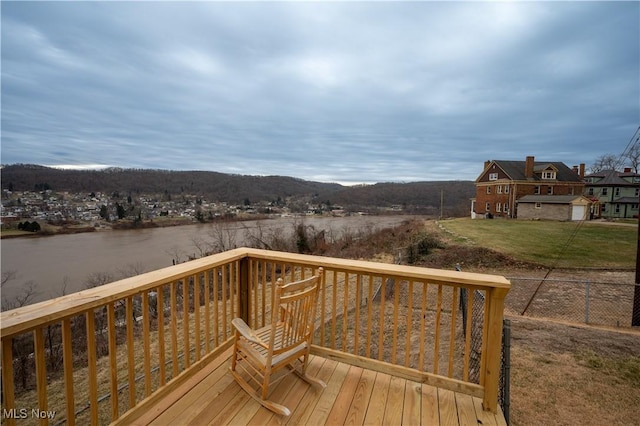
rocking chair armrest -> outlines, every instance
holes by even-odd
[[[232,324],[241,335],[248,340],[261,346],[268,349],[268,345],[262,341],[248,325],[240,318],[235,318],[232,320]]]

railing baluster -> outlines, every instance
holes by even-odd
[[[195,360],[196,362],[200,360],[201,342],[201,337],[200,333],[201,328],[200,323],[200,310],[201,306],[200,301],[200,274],[198,274],[193,277],[194,283],[194,295],[193,299],[194,313],[194,328],[195,340],[194,344],[195,354]]]
[[[43,327],[39,327],[34,330],[34,343],[36,370],[36,382],[38,405],[38,409],[41,411],[47,411],[47,378],[45,356],[45,345],[43,331]],[[40,424],[44,425],[48,425],[48,420],[44,418],[40,420]]]
[[[426,343],[426,319],[427,307],[428,285],[427,281],[422,283],[421,306],[420,333],[420,345],[419,352],[418,369],[421,371],[426,371],[425,361]]]
[[[117,343],[115,309],[114,303],[109,303],[107,306],[108,328],[109,362],[110,360],[110,383],[111,387],[110,391],[112,420],[119,418],[118,384],[117,369]]]
[[[433,373],[438,375],[439,360],[440,352],[439,348],[440,342],[440,324],[441,320],[442,308],[443,288],[442,284],[438,284],[438,289],[436,311],[435,330],[434,343],[433,366]]]
[[[373,274],[369,274],[369,279],[367,305],[367,324],[366,339],[365,356],[370,358],[371,354],[372,332],[373,303],[374,283]]]
[[[90,421],[92,425],[98,425],[98,401],[97,367],[96,340],[95,317],[95,311],[92,309],[86,312],[87,348],[88,372],[89,399],[90,409]],[[101,334],[104,330],[97,331]]]
[[[265,326],[266,322],[265,323],[266,311],[266,305],[267,273],[267,263],[268,262],[264,261],[261,263],[262,267],[261,293],[262,294],[261,309],[262,307],[261,315],[261,319],[259,323],[259,327]]]
[[[322,282],[320,283],[321,287],[319,316],[320,320],[320,335],[319,337],[320,345],[323,346],[326,344],[325,339],[325,334],[326,314],[326,274],[322,274]]]
[[[335,350],[336,344],[336,339],[337,317],[337,271],[333,269],[332,278],[332,307],[331,314],[332,312],[331,333],[331,348]]]
[[[3,337],[2,340],[2,384],[3,388],[2,390],[3,408],[7,410],[11,410],[15,409],[14,373],[13,362],[13,337]],[[5,417],[6,424],[12,426],[16,424],[15,418],[13,416]]]
[[[211,349],[210,345],[211,341],[211,324],[210,317],[211,293],[210,288],[212,277],[212,270],[208,269],[205,274],[205,287],[204,285],[205,295],[204,294],[205,301],[204,305],[205,313],[205,351],[208,355]]]
[[[387,292],[387,277],[383,275],[382,277],[382,281],[380,284],[380,325],[378,329],[378,358],[380,361],[384,361],[384,327],[385,295]]]
[[[474,298],[474,293],[473,289],[466,289],[467,295],[466,317],[467,319],[466,323],[465,336],[465,346],[463,372],[463,381],[469,381],[469,369],[471,349],[472,333],[473,314]]]
[[[349,295],[348,291],[349,285],[349,276],[348,272],[341,272],[344,276],[343,291],[343,306],[342,329],[342,350],[347,353],[348,331],[348,319],[349,299]]]
[[[150,320],[149,297],[148,292],[143,292],[142,297],[142,310],[143,332],[143,343],[144,365],[145,395],[148,397],[151,393],[152,386],[151,385],[151,356],[150,352],[151,348],[150,341]]]
[[[405,357],[405,361],[404,363],[405,367],[409,367],[410,363],[411,347],[412,325],[413,315],[413,287],[414,283],[411,279],[408,284],[408,299],[407,304],[406,327],[406,334]]]
[[[449,349],[448,373],[448,377],[453,377],[454,367],[455,341],[455,336],[457,316],[458,296],[458,287],[453,287],[452,291],[451,312],[451,317]]]
[[[183,331],[182,339],[183,347],[183,351],[184,369],[189,368],[191,364],[190,359],[190,343],[189,320],[189,304],[190,302],[189,297],[190,277],[186,277],[183,281],[182,294],[183,300],[182,333]]]
[[[394,302],[393,325],[392,340],[392,344],[391,363],[395,364],[396,362],[398,346],[398,332],[399,326],[398,322],[399,316],[399,299],[401,281],[397,278],[393,279]]]
[[[126,314],[127,348],[128,385],[129,401],[129,408],[135,406],[136,402],[136,393],[135,370],[135,358],[134,335],[134,317],[133,300],[131,296],[126,298]]]
[[[157,287],[157,302],[158,320],[157,324],[158,346],[159,379],[159,386],[161,387],[165,385],[166,381],[166,369],[165,346],[165,330],[164,326],[165,318],[164,314],[165,308],[164,294],[165,286]]]
[[[75,403],[74,394],[73,371],[73,355],[72,346],[71,325],[71,321],[68,317],[62,320],[62,335],[63,357],[64,380],[65,384],[67,425],[71,426],[75,425]]]
[[[171,321],[172,353],[172,379],[177,377],[179,370],[178,359],[178,336],[177,313],[177,293],[178,289],[177,286],[176,281],[172,281],[170,286],[171,310]]]
[[[222,336],[223,340],[227,340],[227,307],[228,301],[227,288],[228,284],[227,277],[227,267],[225,266],[221,268],[222,276],[221,275],[222,283],[221,282],[222,290]]]
[[[359,354],[359,345],[360,323],[361,297],[361,292],[362,288],[361,281],[361,275],[358,273],[356,276],[355,307],[355,311],[354,342],[354,349],[353,353],[357,355]]]
[[[219,341],[220,330],[219,328],[221,324],[219,314],[219,306],[220,302],[219,291],[219,271],[218,267],[213,269],[213,296],[215,301],[214,304],[214,311],[213,316],[215,321],[214,324],[214,347],[218,347]]]

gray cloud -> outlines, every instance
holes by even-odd
[[[592,163],[600,154],[621,154],[640,121],[638,2],[443,3],[439,2],[360,3],[96,2],[7,2],[2,8],[2,162],[117,166],[184,170],[195,169],[247,174],[279,174],[324,181],[363,182],[475,179],[486,159],[522,159],[527,155],[571,164]]]

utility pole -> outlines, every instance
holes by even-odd
[[[635,283],[634,292],[634,296],[632,316],[632,326],[640,326],[640,214],[638,214],[638,232],[637,243],[636,266]]]

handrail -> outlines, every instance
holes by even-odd
[[[89,407],[90,413],[82,413],[82,422],[95,424],[131,418],[134,407],[139,407],[174,389],[176,384],[228,346],[231,338],[231,318],[239,316],[251,325],[263,325],[269,321],[270,300],[276,278],[293,279],[311,275],[316,268],[323,267],[325,271],[313,350],[322,355],[431,383],[464,391],[483,398],[485,409],[496,412],[502,319],[504,298],[510,287],[509,280],[499,276],[269,251],[249,248],[240,248],[120,280],[113,283],[1,313],[3,410],[7,424],[15,424],[16,400],[24,405],[24,391],[16,396],[14,382],[25,389],[35,379],[37,398],[29,403],[45,411],[49,408],[66,413],[65,423],[73,424],[83,407]],[[467,313],[477,308],[483,311],[480,323],[463,330],[457,316],[459,295],[463,289],[482,293],[483,297],[471,298]],[[88,384],[78,383],[77,368],[71,360],[84,350]],[[480,356],[477,383],[470,380],[470,359]],[[105,411],[98,407],[99,394],[110,394],[111,407]],[[64,403],[47,393],[47,388],[60,389]],[[480,337],[481,347],[473,348],[468,337],[474,333]],[[136,376],[144,377],[144,384],[136,384]],[[60,373],[52,379],[46,378],[59,369]],[[35,369],[37,377],[28,376]]]

